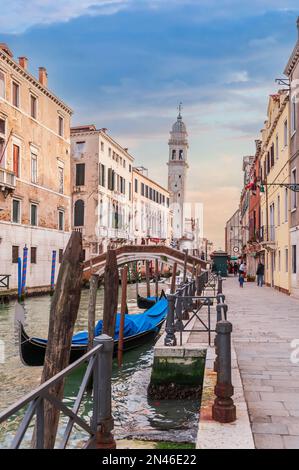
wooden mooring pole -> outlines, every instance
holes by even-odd
[[[72,232],[70,239],[64,253],[63,259],[60,267],[55,290],[51,303],[47,345],[43,370],[41,380],[42,384],[69,365],[70,352],[73,333],[81,296],[81,284],[83,263],[82,236],[80,232]],[[44,448],[50,449],[54,447],[60,412],[53,405],[46,401],[44,405],[44,427],[45,431],[44,442]],[[59,399],[63,398],[64,382],[62,379],[58,384],[54,385],[50,392]],[[38,439],[34,431],[33,440]]]
[[[185,249],[187,250],[183,250],[185,251],[184,264],[183,279],[183,283],[186,283],[187,279],[187,267],[188,253],[188,249]]]
[[[119,334],[118,343],[118,366],[121,367],[122,365],[123,355],[124,333],[124,328],[126,311],[127,303],[127,283],[128,267],[126,266],[122,269],[121,278],[121,286],[122,290],[121,297],[121,305]]]
[[[174,294],[176,289],[176,278],[177,268],[177,264],[178,263],[174,262],[172,270],[172,276],[171,285],[171,289],[170,287],[171,294]]]
[[[146,261],[146,279],[147,293],[147,297],[150,297],[151,294],[150,289],[150,268],[149,261]]]
[[[156,259],[155,262],[155,292],[156,300],[158,300],[159,292],[159,268],[158,259]]]
[[[115,320],[117,311],[118,302],[118,298],[119,278],[118,271],[116,254],[115,250],[110,249],[107,251],[106,262],[104,277],[104,297],[103,320],[103,329],[102,333],[112,337],[114,337],[115,324]]]
[[[92,349],[93,347],[95,324],[96,301],[99,278],[99,275],[95,274],[92,274],[90,280],[89,298],[88,311],[88,351]]]

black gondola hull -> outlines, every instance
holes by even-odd
[[[30,338],[25,331],[23,323],[19,322],[19,331],[20,339],[19,344],[20,356],[23,363],[28,366],[42,366],[44,363],[46,348],[46,343],[41,342],[34,338]],[[156,327],[154,330],[147,331],[124,338],[124,343],[123,348],[125,352],[143,345],[148,341],[153,340],[157,335],[164,321],[163,319]],[[71,363],[82,357],[87,351],[87,345],[71,345],[70,362]],[[118,341],[114,340],[114,355],[116,355],[118,348]]]

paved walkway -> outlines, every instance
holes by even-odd
[[[228,318],[233,324],[233,339],[249,412],[256,448],[299,448],[299,364],[292,364],[290,357],[292,350],[291,341],[299,338],[299,300],[290,297],[267,287],[259,288],[253,283],[245,283],[244,288],[240,289],[236,278],[227,278],[224,283],[224,291],[229,308],[228,313]]]

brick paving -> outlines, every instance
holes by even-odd
[[[255,283],[245,283],[243,289],[239,288],[237,278],[226,278],[223,288],[229,308],[228,319],[233,323],[233,339],[242,380],[256,448],[276,448],[299,449],[299,364],[292,364],[290,357],[292,350],[291,341],[299,338],[299,300],[293,298],[267,287],[257,287]]]

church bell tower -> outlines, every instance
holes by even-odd
[[[186,191],[186,179],[188,166],[187,159],[188,146],[187,131],[181,115],[182,105],[181,102],[178,108],[179,112],[176,121],[173,125],[170,134],[170,138],[168,143],[169,147],[168,174],[168,189],[170,192],[170,202],[173,213],[173,240],[179,240],[184,234],[184,215],[183,211]]]

